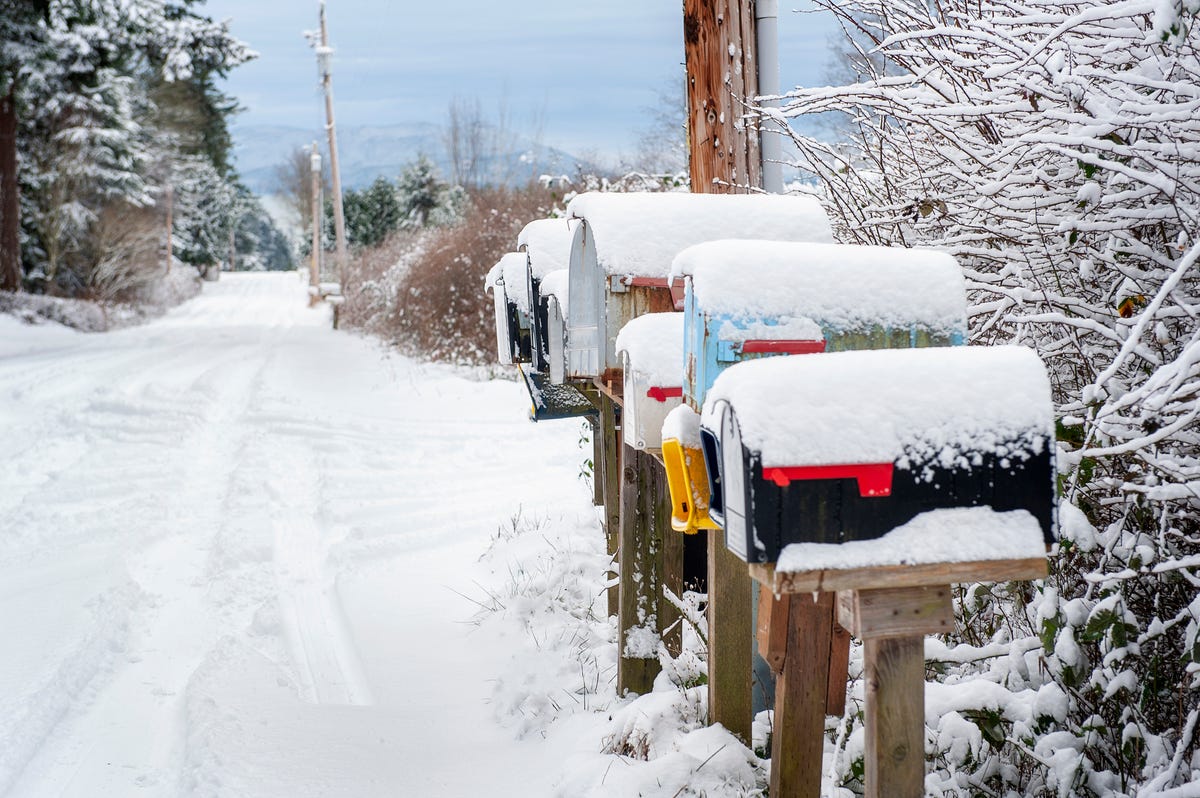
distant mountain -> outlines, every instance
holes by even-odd
[[[422,153],[435,163],[443,177],[448,179],[452,172],[446,155],[440,127],[429,122],[409,125],[338,127],[338,145],[341,174],[344,188],[362,188],[381,175],[394,180],[404,167]],[[232,130],[235,156],[239,173],[248,187],[257,194],[263,195],[278,192],[276,170],[295,149],[310,146],[316,140],[323,154],[328,150],[324,129],[310,130],[292,127],[260,125],[234,126]],[[573,174],[580,168],[589,169],[589,163],[561,150],[518,139],[510,150],[502,154],[486,168],[499,182],[522,183],[541,174]]]

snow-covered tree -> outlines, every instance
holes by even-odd
[[[965,264],[973,302],[971,328],[973,343],[1021,342],[1036,347],[1052,371],[1058,405],[1064,535],[1044,586],[965,590],[961,641],[971,645],[938,664],[955,683],[994,681],[1014,694],[998,704],[980,691],[929,730],[939,788],[949,795],[1127,795],[1193,782],[1200,776],[1196,730],[1200,712],[1200,291],[1200,4],[1193,0],[1091,0],[817,0],[835,13],[865,51],[854,62],[858,80],[830,88],[795,90],[782,112],[788,118],[834,110],[850,116],[853,136],[833,144],[794,134],[804,168],[816,175],[843,241],[948,248]]]
[[[462,187],[449,185],[439,179],[436,168],[428,158],[421,154],[414,162],[404,169],[398,179],[397,190],[401,209],[403,226],[410,229],[452,223],[461,215],[466,203],[466,195]]]
[[[63,291],[86,291],[87,275],[103,253],[97,251],[94,226],[110,204],[133,208],[153,206],[161,196],[161,180],[178,157],[201,155],[224,177],[229,144],[225,121],[233,109],[213,87],[212,80],[253,55],[221,25],[191,11],[197,0],[49,0],[42,15],[24,13],[25,25],[0,25],[0,71],[16,102],[18,130],[14,144],[21,154],[22,220],[25,233],[26,272]],[[193,109],[186,124],[177,124],[158,110],[169,106],[170,92],[161,89],[171,83],[190,97],[174,107]],[[0,164],[6,142],[0,139]]]
[[[344,194],[343,204],[348,238],[353,245],[361,247],[375,246],[400,227],[402,219],[402,211],[395,186],[381,175],[369,187],[361,191],[348,190]]]

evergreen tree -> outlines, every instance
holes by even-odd
[[[450,223],[457,219],[465,205],[466,196],[461,187],[449,185],[438,178],[435,167],[427,157],[421,155],[400,174],[397,189],[403,226],[410,229]]]
[[[182,157],[202,157],[222,179],[227,179],[229,142],[225,124],[234,107],[213,88],[213,79],[253,55],[222,26],[189,10],[197,0],[51,0],[43,4],[4,0],[0,37],[0,84],[12,101],[0,108],[0,192],[7,200],[3,121],[10,108],[19,110],[15,143],[23,155],[19,179],[22,192],[21,218],[24,231],[25,271],[66,292],[84,291],[102,253],[97,247],[96,225],[109,208],[144,208],[157,203],[163,181]],[[168,114],[157,114],[156,95],[165,108],[193,108],[192,116],[176,124]],[[0,264],[12,261],[12,234],[0,236]],[[185,98],[171,104],[172,93]]]

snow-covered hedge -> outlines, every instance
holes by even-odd
[[[788,118],[831,111],[844,114],[846,137],[835,145],[794,134],[803,167],[816,175],[842,241],[946,248],[965,265],[972,299],[972,342],[1033,345],[1051,369],[1056,396],[1065,530],[1044,585],[966,588],[959,597],[960,639],[929,660],[943,684],[929,704],[928,750],[936,763],[927,787],[945,795],[1141,795],[1192,782],[1200,779],[1197,737],[1200,655],[1200,423],[1200,104],[1199,5],[1193,0],[1117,0],[1065,3],[1054,0],[817,0],[841,19],[858,82],[792,92],[781,113]],[[853,732],[842,735],[841,778],[849,786],[858,784]]]

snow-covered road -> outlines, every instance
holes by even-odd
[[[481,594],[477,560],[500,523],[524,509],[592,523],[588,488],[579,480],[578,426],[570,423],[531,425],[523,417],[525,401],[516,383],[467,381],[439,368],[417,366],[353,335],[330,331],[326,309],[308,310],[297,275],[224,275],[201,296],[153,324],[89,337],[57,328],[29,328],[0,315],[0,796],[332,795],[493,796],[547,794],[554,774],[549,743],[519,741],[495,723],[487,699],[505,647],[467,623]]]

